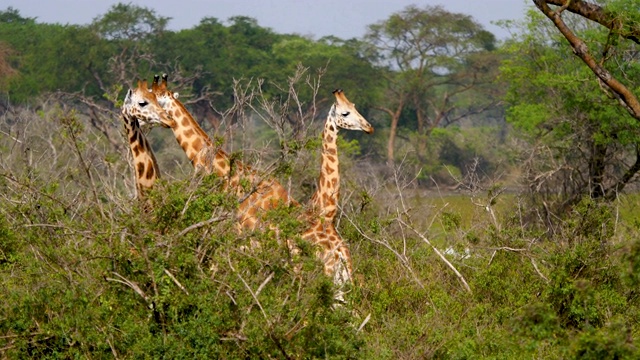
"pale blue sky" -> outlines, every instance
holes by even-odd
[[[215,17],[222,21],[232,16],[241,15],[255,18],[260,26],[268,27],[279,33],[295,33],[303,35],[310,35],[317,39],[323,36],[332,35],[347,39],[364,35],[367,25],[386,19],[390,14],[401,10],[408,5],[424,6],[429,5],[441,5],[448,11],[470,15],[499,38],[505,38],[509,33],[490,23],[494,20],[522,19],[525,9],[533,5],[531,1],[519,0],[321,0],[139,0],[135,1],[99,0],[0,0],[0,9],[4,10],[10,6],[19,10],[23,17],[36,17],[39,22],[70,24],[88,24],[96,17],[107,12],[112,5],[121,2],[144,6],[155,10],[158,15],[173,18],[169,23],[169,29],[174,30],[194,27],[204,17]]]

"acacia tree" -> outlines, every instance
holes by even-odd
[[[463,110],[456,106],[456,100],[460,95],[488,82],[492,74],[486,70],[497,67],[491,65],[494,58],[478,55],[494,49],[495,37],[484,29],[468,15],[448,12],[439,6],[427,6],[423,8],[409,6],[402,11],[391,15],[388,19],[376,24],[370,25],[365,38],[374,48],[377,62],[385,68],[388,91],[385,102],[377,108],[391,117],[387,147],[387,161],[391,166],[394,161],[395,141],[400,120],[407,111],[412,111],[416,119],[419,138],[418,154],[423,153],[426,139],[433,129],[444,122],[453,123],[469,115],[486,109],[492,101],[475,104]]]
[[[639,84],[637,80],[640,73],[638,46],[640,42],[640,2],[636,0],[614,0],[604,2],[606,6],[601,6],[597,3],[578,0],[569,1],[553,0],[532,0],[540,12],[546,16],[565,39],[574,53],[592,74],[593,81],[608,99],[607,106],[617,106],[622,112],[609,121],[606,117],[599,122],[601,130],[592,150],[589,167],[589,193],[592,198],[614,199],[634,177],[640,169],[640,141],[636,140],[640,132],[640,102],[636,94]],[[625,158],[626,161],[613,163],[607,160],[615,156],[610,149],[615,146],[630,148],[630,155]],[[589,23],[588,27],[594,31],[580,32],[580,23]],[[580,21],[570,21],[577,16]],[[629,117],[636,120],[630,122]]]
[[[615,70],[620,70],[616,61],[616,55],[620,55],[620,50],[626,54],[625,43],[629,41],[640,45],[640,2],[636,0],[617,0],[607,1],[607,7],[602,7],[593,2],[577,0],[532,0],[536,6],[555,26],[569,43],[574,52],[594,74],[609,90],[611,95],[619,99],[633,117],[640,120],[640,102],[635,94],[623,81],[624,74],[615,74]],[[575,32],[564,19],[565,10],[578,15],[588,21],[601,25],[607,36],[594,45],[596,49],[601,46],[603,51],[600,55],[590,47],[583,37]]]
[[[547,4],[540,4],[544,10],[553,12],[554,23],[544,22],[544,15],[534,10],[529,12],[527,22],[517,36],[503,47],[512,55],[504,63],[502,70],[510,85],[506,99],[509,106],[507,118],[532,144],[525,155],[527,180],[537,210],[548,225],[552,225],[557,217],[567,213],[568,209],[585,197],[611,200],[631,181],[640,168],[640,124],[634,112],[634,95],[630,89],[637,88],[640,68],[637,64],[638,55],[634,41],[625,41],[622,33],[615,34],[608,28],[581,16],[565,13],[559,18],[560,8],[553,10]],[[575,47],[567,46],[566,35],[556,30],[559,23],[571,38],[570,44],[582,44]],[[618,79],[624,79],[625,85]]]

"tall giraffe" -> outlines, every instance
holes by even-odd
[[[337,210],[340,186],[340,179],[337,140],[339,128],[350,130],[359,130],[369,134],[373,133],[374,129],[366,119],[356,110],[355,105],[348,100],[340,88],[332,92],[336,96],[336,101],[331,108],[324,126],[322,137],[321,166],[318,187],[311,199],[310,203],[315,211],[317,211],[319,217],[323,217],[325,222],[331,223],[335,217]]]
[[[140,129],[139,119],[149,122],[158,121],[163,117],[167,118],[167,114],[161,108],[154,95],[146,91],[139,91],[147,88],[146,81],[142,82],[138,81],[138,85],[135,91],[129,88],[123,104],[121,114],[133,159],[136,182],[137,199],[143,200],[147,191],[152,188],[155,182],[160,176],[156,158],[148,141]]]
[[[238,161],[232,163],[228,154],[221,149],[215,147],[211,140],[180,101],[176,98],[175,94],[167,89],[167,75],[163,74],[161,83],[158,76],[154,77],[152,89],[159,103],[171,117],[163,121],[163,125],[172,129],[177,141],[196,169],[203,169],[207,173],[215,172],[219,176],[226,178],[226,187],[233,190],[240,200],[238,211],[239,228],[251,230],[255,229],[261,218],[267,210],[273,209],[280,205],[299,205],[296,201],[290,197],[285,188],[274,178],[261,176],[254,170]]]
[[[325,272],[334,277],[334,283],[343,284],[351,279],[352,269],[351,256],[348,248],[336,230],[333,223],[336,214],[339,195],[340,183],[337,138],[339,128],[351,130],[360,130],[370,134],[375,130],[356,109],[354,104],[347,99],[342,90],[338,89],[333,92],[337,100],[332,106],[326,120],[322,136],[321,167],[317,189],[310,201],[311,208],[308,216],[312,225],[303,233],[303,238],[320,245],[321,251],[319,255],[325,264]]]

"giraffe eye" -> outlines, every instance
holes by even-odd
[[[347,117],[350,113],[351,112],[346,111],[341,114],[343,117]]]
[[[144,107],[148,105],[148,102],[146,101],[142,101],[140,102],[139,103],[140,107]]]

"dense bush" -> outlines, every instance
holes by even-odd
[[[281,231],[266,229],[240,234],[235,230],[234,215],[237,199],[222,190],[222,180],[214,176],[165,176],[142,203],[132,198],[133,189],[126,147],[113,149],[80,114],[54,106],[37,113],[14,111],[1,125],[7,136],[1,138],[0,211],[0,352],[4,358],[134,357],[293,358],[551,358],[637,357],[639,261],[638,225],[633,213],[633,196],[616,207],[586,198],[572,208],[555,232],[530,224],[523,203],[515,194],[502,193],[499,184],[484,191],[480,185],[461,195],[424,195],[411,178],[404,178],[401,171],[390,177],[372,172],[361,159],[352,158],[358,148],[355,140],[340,143],[351,150],[341,153],[344,176],[338,229],[352,251],[355,276],[341,307],[333,303],[335,288],[325,275],[311,245],[298,238],[304,226],[298,219],[300,209],[278,208],[268,215]],[[300,147],[280,175],[308,199],[310,190],[300,185],[315,178],[314,154],[318,144],[314,139],[309,147]],[[281,240],[285,238],[296,241],[302,252],[294,257]]]

